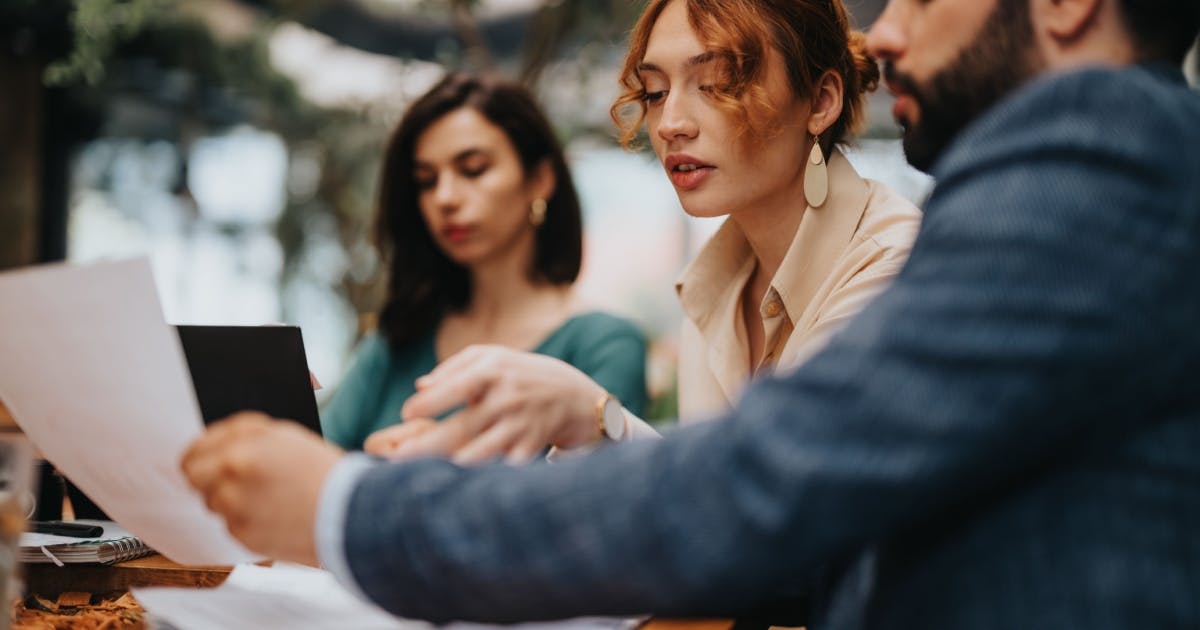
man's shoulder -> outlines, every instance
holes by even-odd
[[[966,165],[1013,152],[1072,150],[1088,152],[1117,148],[1126,155],[1148,155],[1168,153],[1182,165],[1200,154],[1200,95],[1188,89],[1179,70],[1166,65],[1151,64],[1123,67],[1093,67],[1036,79],[994,107],[964,131],[948,150],[936,169],[937,176],[945,176]]]
[[[1180,69],[1164,64],[1148,64],[1123,67],[1094,67],[1041,79],[1028,86],[1027,94],[1017,94],[1012,105],[1015,114],[1035,115],[1038,110],[1051,114],[1059,125],[1065,125],[1074,119],[1084,123],[1104,119],[1106,127],[1171,136],[1180,139],[1195,139],[1200,133],[1200,95],[1189,89]]]

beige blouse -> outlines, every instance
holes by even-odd
[[[756,265],[753,253],[743,233],[734,222],[727,220],[683,273],[676,287],[684,313],[679,360],[679,407],[682,424],[703,420],[729,408],[752,376],[794,368],[821,349],[833,333],[841,328],[887,285],[905,263],[922,217],[916,206],[880,184],[862,179],[839,150],[835,150],[828,163],[830,181],[829,196],[822,208],[807,208],[794,238],[760,306],[765,340],[763,359],[752,375],[749,366],[749,346],[741,310],[741,295]],[[626,440],[657,436],[656,431],[639,418],[627,413]]]

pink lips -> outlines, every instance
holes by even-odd
[[[715,171],[716,167],[684,154],[671,154],[664,160],[664,165],[675,187],[682,191],[692,190],[700,186],[706,178]]]
[[[472,230],[469,226],[463,225],[447,225],[442,231],[442,232],[446,239],[452,242],[459,242],[467,238],[470,234]]]

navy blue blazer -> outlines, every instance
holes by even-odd
[[[790,595],[807,595],[806,620],[818,628],[1124,629],[1200,627],[1200,163],[1200,100],[1172,67],[1086,70],[1037,81],[995,107],[959,136],[934,169],[938,181],[909,261],[894,283],[821,352],[791,375],[755,383],[727,419],[676,431],[663,440],[610,447],[589,458],[543,466],[465,470],[440,461],[379,465],[362,477],[349,502],[345,549],[351,571],[365,593],[396,614],[433,620],[517,621],[597,614],[733,615]]]

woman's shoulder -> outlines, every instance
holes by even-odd
[[[393,355],[393,350],[386,336],[380,331],[375,330],[367,333],[360,339],[355,349],[355,354],[358,359],[362,361],[369,361],[378,363],[389,361]]]
[[[907,253],[916,237],[923,217],[921,210],[913,203],[887,186],[874,180],[864,179],[868,189],[867,203],[860,223],[856,232],[856,237],[864,241],[868,241],[882,250],[894,250]]]
[[[580,332],[603,336],[629,336],[644,337],[642,330],[636,323],[629,319],[613,313],[597,309],[588,309],[577,313],[569,318],[560,329],[570,328]]]
[[[615,314],[600,310],[588,309],[579,312],[571,316],[543,342],[542,348],[565,348],[624,340],[645,344],[645,336],[639,326],[631,320]]]
[[[428,354],[432,343],[432,335],[424,335],[396,346],[390,343],[389,339],[379,330],[366,333],[358,343],[354,353],[356,363],[371,365],[374,369],[386,370],[392,366],[409,363]]]

